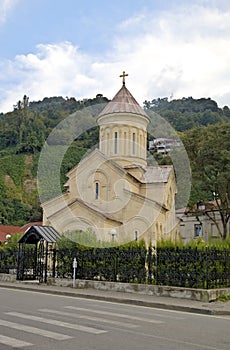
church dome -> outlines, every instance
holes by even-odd
[[[121,166],[125,166],[133,164],[144,166],[147,164],[146,159],[147,133],[147,126],[149,122],[149,117],[141,107],[136,100],[125,86],[125,77],[128,75],[123,72],[123,84],[121,88],[110,102],[105,107],[99,115],[97,119],[97,122],[100,128],[100,151],[110,158],[118,162]]]
[[[105,107],[99,115],[98,118],[99,118],[104,115],[112,114],[117,113],[128,113],[142,115],[148,118],[147,114],[145,112],[140,106],[136,100],[129,91],[124,84],[122,87],[117,93],[114,97]]]

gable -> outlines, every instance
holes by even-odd
[[[100,216],[104,218],[105,219],[119,223],[122,223],[122,221],[118,220],[112,215],[101,210],[97,207],[90,203],[84,202],[83,200],[77,199],[71,203],[70,204],[69,206],[71,207],[77,204],[83,208],[94,213],[96,216]]]
[[[104,201],[110,201],[118,195],[117,191],[119,192],[120,188],[125,186],[125,184],[133,190],[139,186],[138,180],[132,176],[116,162],[107,158],[103,153],[98,150],[95,150],[68,173],[69,179],[66,184],[68,191],[70,200],[77,198],[79,198],[86,202],[90,203],[97,199],[95,192],[100,192],[100,199]],[[96,190],[96,185],[99,188]]]
[[[41,240],[42,239],[47,242],[50,243],[55,243],[58,238],[60,239],[61,237],[60,235],[53,227],[49,226],[36,226],[34,225],[29,228],[19,240],[18,243],[25,243],[34,244]]]
[[[114,169],[114,171],[118,171],[122,174],[126,173],[126,171],[117,163],[111,160],[98,149],[93,150],[90,154],[86,156],[73,168],[65,175],[69,178],[71,178],[77,174],[81,174],[81,172],[87,171],[90,165],[90,168],[94,169],[99,167],[99,165],[106,163],[110,166],[110,168]]]

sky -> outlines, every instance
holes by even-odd
[[[126,86],[141,105],[146,100],[167,97],[171,99],[186,97],[201,98],[213,98],[220,107],[230,106],[230,0],[110,0],[0,0],[0,112],[6,113],[13,110],[13,106],[26,94],[31,102],[54,96],[74,97],[78,100],[85,98],[93,98],[99,93],[111,99],[121,87],[122,80],[119,76],[124,71],[130,75],[126,79]]]

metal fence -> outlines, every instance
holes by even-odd
[[[7,274],[12,273],[16,273],[17,267],[17,249],[10,249],[8,250],[0,250],[0,273],[5,273]]]
[[[212,289],[213,288],[223,288],[230,287],[230,250],[222,250],[210,248],[201,249],[195,248],[160,248],[154,249],[150,248],[147,250],[143,247],[134,247],[128,248],[110,247],[112,248],[82,249],[84,248],[66,249],[54,249],[50,250],[47,260],[48,264],[44,269],[42,264],[43,258],[38,262],[33,259],[31,254],[27,254],[23,267],[24,279],[31,278],[35,278],[44,281],[43,274],[46,273],[48,277],[72,278],[73,274],[73,259],[77,258],[77,263],[76,278],[93,280],[116,281],[134,283],[144,283],[182,287]],[[15,273],[18,268],[18,252],[15,250],[0,250],[0,273]]]
[[[102,280],[109,281],[132,282],[145,283],[147,270],[145,265],[146,257],[146,249],[144,248],[122,249],[114,247],[109,248],[98,249],[76,249],[71,251],[69,250],[57,250],[56,255],[57,259],[56,274],[59,277],[69,277],[73,275],[73,270],[72,263],[74,258],[76,258],[78,264],[76,277],[80,279]]]
[[[203,288],[207,289],[216,288],[230,287],[230,250],[222,250],[210,248],[201,249],[195,248],[157,248],[156,263],[155,283],[159,285],[164,285],[195,288]]]

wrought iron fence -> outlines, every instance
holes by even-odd
[[[201,249],[195,248],[160,248],[154,249],[150,247],[147,251],[144,247],[138,246],[134,247],[122,247],[100,248],[95,249],[79,247],[72,249],[54,249],[50,250],[46,259],[48,263],[44,267],[43,263],[43,259],[32,250],[28,250],[24,256],[24,259],[18,264],[18,249],[0,250],[0,273],[17,273],[23,273],[23,279],[36,278],[41,281],[45,281],[44,276],[48,276],[66,278],[72,278],[73,274],[73,259],[76,258],[78,264],[76,278],[82,279],[142,283],[194,288],[207,288],[205,289],[230,287],[230,250],[222,250],[210,248]]]
[[[17,249],[10,249],[8,250],[0,250],[0,273],[5,273],[7,274],[12,273],[16,273],[17,267]]]
[[[177,286],[181,287],[200,288],[204,288],[206,279],[206,264],[205,259],[206,255],[203,250],[188,248],[189,249],[171,248],[157,248],[156,269],[156,274],[155,276],[156,284],[161,285]]]
[[[88,249],[58,250],[56,252],[57,261],[56,268],[56,277],[72,277],[73,271],[72,263],[74,258],[76,257],[78,265],[76,277],[82,279],[102,280],[109,281],[131,282],[146,283],[146,268],[145,264],[146,260],[146,249],[140,247],[134,248],[122,249],[115,247],[109,248]]]
[[[230,287],[230,250],[226,250],[208,249],[206,251],[206,288],[208,289],[215,288],[219,288]]]
[[[201,249],[195,248],[158,248],[156,258],[156,266],[155,283],[158,285],[164,285],[195,288],[203,288],[208,289],[213,288],[230,287],[230,250],[221,250],[210,248]]]

